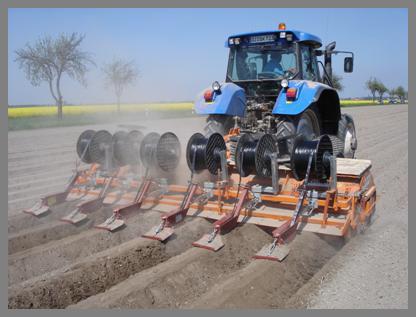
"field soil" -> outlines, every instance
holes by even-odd
[[[126,228],[113,233],[93,228],[93,224],[102,222],[113,211],[110,205],[88,214],[89,220],[78,226],[63,223],[58,219],[72,210],[77,202],[69,202],[55,206],[48,215],[38,218],[22,213],[21,209],[31,207],[44,194],[63,190],[75,167],[76,154],[75,145],[79,134],[87,128],[108,130],[113,133],[120,128],[115,124],[54,128],[9,132],[8,214],[9,218],[9,308],[259,308],[408,308],[408,174],[408,105],[390,105],[386,106],[347,108],[342,110],[354,117],[358,138],[357,158],[372,159],[372,171],[377,187],[377,210],[373,225],[346,243],[341,238],[329,238],[306,232],[299,233],[291,246],[291,253],[283,263],[255,260],[251,257],[271,240],[271,236],[260,228],[249,224],[239,227],[224,236],[225,247],[216,253],[192,247],[191,243],[212,230],[212,222],[199,218],[189,218],[175,229],[175,235],[166,243],[145,239],[140,236],[159,222],[161,213],[155,210],[140,210],[129,217]],[[188,140],[194,132],[202,132],[205,118],[156,119],[138,123],[143,132],[175,132],[181,141],[183,154]],[[185,185],[189,175],[185,160],[182,160],[174,181]]]

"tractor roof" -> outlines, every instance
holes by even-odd
[[[316,48],[318,48],[322,46],[322,40],[318,37],[312,34],[300,31],[294,30],[274,30],[272,31],[254,32],[250,33],[246,33],[229,36],[226,43],[226,47],[230,47],[229,42],[230,38],[247,38],[253,36],[276,34],[278,39],[279,37],[280,39],[280,33],[293,34],[293,40],[296,41],[300,42],[304,42],[313,46]]]

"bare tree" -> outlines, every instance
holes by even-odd
[[[345,88],[344,87],[342,84],[342,77],[334,73],[332,76],[332,78],[333,88],[334,88],[339,91],[341,91]]]
[[[373,100],[373,102],[375,101],[377,89],[379,83],[377,79],[371,77],[365,84],[366,88],[371,92]]]
[[[133,60],[129,61],[124,60],[120,58],[114,58],[112,62],[105,64],[102,69],[105,75],[106,87],[112,87],[116,96],[117,100],[117,108],[119,114],[120,112],[120,100],[123,92],[127,86],[134,84],[139,75],[139,71],[136,65]]]
[[[376,89],[377,93],[378,91],[379,97],[379,102],[382,103],[383,103],[383,96],[388,90],[388,89],[383,83],[379,81],[377,84]]]
[[[400,98],[400,102],[403,103],[404,103],[405,98],[407,94],[407,92],[402,86],[398,86],[400,87],[397,87],[396,91],[396,95]]]
[[[48,36],[41,38],[32,45],[28,44],[23,48],[15,51],[17,56],[15,60],[24,71],[28,80],[35,86],[39,86],[43,81],[48,83],[50,92],[55,101],[58,108],[58,118],[62,119],[63,96],[61,90],[61,79],[64,74],[86,86],[85,74],[88,70],[87,64],[95,65],[89,53],[81,51],[79,47],[85,36],[75,33],[69,35],[65,34],[60,34],[55,40]]]

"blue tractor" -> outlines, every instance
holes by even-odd
[[[353,72],[353,52],[335,51],[335,42],[330,43],[322,50],[322,40],[315,35],[293,30],[287,30],[285,24],[281,22],[277,30],[235,35],[228,38],[225,45],[229,48],[229,57],[225,82],[221,83],[216,81],[199,95],[195,103],[195,110],[197,114],[207,115],[206,134],[218,133],[225,135],[229,133],[230,129],[237,128],[243,133],[260,134],[273,134],[278,145],[280,162],[289,162],[295,138],[300,135],[310,140],[325,134],[329,136],[333,144],[334,152],[338,157],[353,158],[357,145],[357,141],[354,123],[352,117],[340,112],[340,100],[332,81],[332,55],[342,53],[350,55],[344,59],[344,72]]]

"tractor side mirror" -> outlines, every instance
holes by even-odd
[[[336,46],[336,42],[334,41],[330,43],[325,47],[325,51],[329,53],[334,50]]]
[[[353,57],[345,57],[344,62],[344,72],[349,73],[353,72]]]

